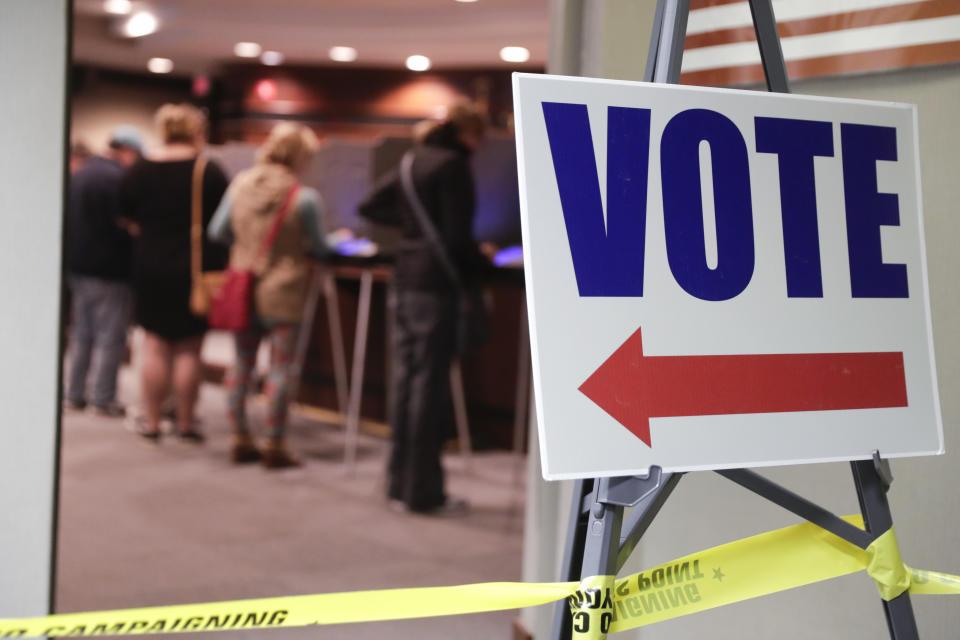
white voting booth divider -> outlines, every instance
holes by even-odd
[[[534,384],[544,478],[576,478],[562,580],[616,575],[685,471],[712,470],[864,549],[893,525],[885,493],[892,479],[885,458],[943,453],[943,438],[933,353],[920,197],[916,109],[908,105],[790,96],[771,0],[749,0],[770,93],[519,74],[513,77]],[[742,467],[836,461],[851,461],[867,531],[848,526],[835,515]],[[659,0],[645,79],[660,83],[677,82],[690,0]],[[918,637],[908,594],[883,602],[892,638]],[[587,632],[588,615],[557,608],[556,638]],[[625,523],[624,507],[636,506]]]

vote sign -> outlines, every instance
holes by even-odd
[[[942,453],[942,430],[933,357],[920,198],[916,109],[907,105],[641,83],[514,74],[514,92],[524,246],[537,414],[544,476],[549,479],[635,474],[655,465],[677,471],[869,458],[875,449],[885,457]]]

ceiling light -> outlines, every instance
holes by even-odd
[[[258,43],[252,42],[239,42],[235,44],[233,51],[236,56],[246,58],[257,58],[261,53],[262,48]]]
[[[104,0],[103,4],[103,8],[106,13],[116,15],[128,15],[132,10],[132,4],[130,0]]]
[[[122,32],[128,37],[135,38],[144,36],[152,33],[156,31],[159,25],[157,18],[154,14],[148,11],[139,11],[128,18],[124,23],[122,27]]]
[[[476,0],[456,0],[457,2],[464,3],[472,3],[478,1]]]
[[[356,60],[358,56],[358,52],[355,48],[346,46],[333,46],[329,51],[329,57],[333,60],[339,62],[352,62]]]
[[[518,46],[505,46],[500,51],[500,57],[503,61],[507,62],[522,63],[528,61],[530,57],[530,53],[527,48]]]
[[[153,73],[163,74],[171,72],[174,67],[172,59],[155,57],[150,59],[147,64],[147,69]]]
[[[428,70],[431,66],[431,61],[428,57],[421,55],[411,55],[406,60],[406,65],[408,69],[415,71],[423,71]]]
[[[272,66],[276,66],[282,64],[285,58],[281,52],[275,51],[264,51],[260,57],[260,61],[265,65]]]

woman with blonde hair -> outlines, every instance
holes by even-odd
[[[321,223],[323,204],[317,190],[300,185],[298,178],[319,145],[310,129],[298,124],[282,123],[275,127],[258,152],[255,166],[239,174],[231,184],[208,229],[208,237],[230,245],[230,265],[232,269],[252,271],[255,277],[253,318],[248,329],[235,333],[236,361],[228,381],[228,411],[235,434],[231,457],[235,463],[260,462],[269,469],[299,466],[300,462],[285,446],[286,417],[290,397],[292,365],[299,326],[303,313],[311,267],[309,257],[320,257],[327,252]],[[268,400],[268,440],[262,449],[255,444],[248,427],[245,405],[259,344],[264,339],[269,344],[271,363],[265,390]]]
[[[201,154],[205,144],[206,118],[200,110],[190,104],[165,104],[155,114],[155,123],[162,145],[131,166],[120,185],[121,211],[137,235],[134,253],[135,320],[146,332],[141,360],[142,401],[144,406],[143,423],[136,426],[139,434],[155,442],[160,436],[161,409],[172,382],[176,408],[176,434],[184,440],[200,444],[205,438],[195,427],[194,410],[199,390],[201,366],[199,354],[207,324],[205,318],[193,314],[190,309],[192,244],[192,197],[198,189],[203,225],[211,219],[228,183],[225,173]],[[203,271],[221,270],[226,260],[226,251],[212,243],[203,241],[201,249]]]

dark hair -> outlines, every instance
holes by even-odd
[[[485,134],[486,124],[485,119],[478,109],[472,104],[464,102],[459,102],[449,107],[445,121],[450,124],[456,129],[458,133],[475,135],[481,137]]]
[[[459,149],[463,146],[458,137],[458,129],[450,122],[443,122],[432,129],[427,133],[423,140],[423,145],[441,147],[451,149]]]
[[[428,131],[423,139],[423,145],[433,146],[456,150],[465,153],[471,153],[461,139],[462,133],[479,137],[484,135],[486,124],[484,119],[474,107],[466,103],[457,103],[449,108],[447,116],[445,120]]]
[[[92,154],[90,148],[82,141],[77,140],[72,142],[70,146],[70,155],[72,158],[83,159],[89,158]]]

